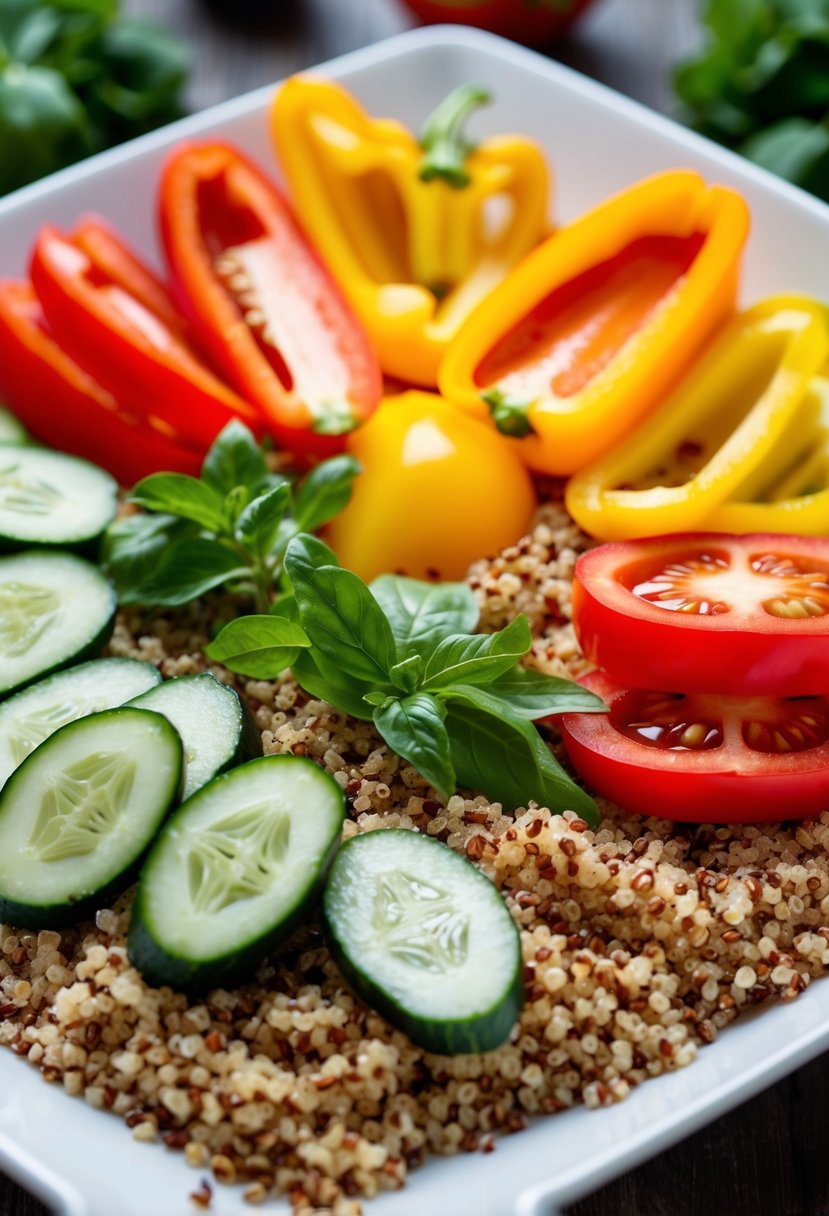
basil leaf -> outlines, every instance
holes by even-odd
[[[176,542],[165,549],[148,580],[138,590],[141,603],[174,606],[186,603],[219,586],[230,579],[243,577],[249,574],[249,570],[232,551],[219,542],[207,539],[193,538]]]
[[[533,720],[555,714],[574,712],[606,712],[607,708],[601,699],[576,682],[568,679],[546,675],[536,670],[517,666],[488,683],[487,692],[505,702],[514,714],[528,720]]]
[[[425,660],[445,634],[471,632],[478,623],[479,611],[471,590],[465,583],[433,584],[400,576],[382,575],[372,582],[370,589],[389,621],[402,659],[413,653],[420,654]]]
[[[253,678],[274,679],[294,662],[300,650],[311,646],[308,637],[298,624],[269,615],[250,615],[229,622],[210,645],[206,646],[206,654],[212,659],[223,663],[230,670]]]
[[[412,764],[433,787],[445,803],[455,790],[456,782],[450,752],[450,742],[443,719],[445,712],[437,698],[423,693],[418,693],[401,700],[389,698],[374,710],[373,721],[383,738],[396,753]]]
[[[245,485],[252,491],[256,491],[267,481],[268,471],[264,455],[249,429],[237,419],[233,419],[222,430],[206,455],[201,472],[202,480],[222,497],[239,485]]]
[[[280,527],[291,500],[291,489],[286,482],[255,498],[246,506],[239,516],[236,525],[237,533],[245,545],[258,554],[268,554],[273,550]]]
[[[238,485],[225,496],[223,505],[224,521],[223,531],[232,532],[239,517],[250,501],[252,496],[246,486]]]
[[[396,664],[390,669],[389,676],[392,684],[408,693],[414,692],[419,685],[423,669],[423,659],[418,655],[411,655],[410,657]]]
[[[290,540],[284,556],[284,567],[291,581],[308,581],[316,570],[324,566],[336,567],[338,563],[335,555],[331,549],[316,537],[303,533]]]
[[[313,532],[335,516],[345,507],[351,497],[354,479],[361,470],[359,463],[351,455],[340,455],[320,463],[303,479],[297,491],[293,513],[299,530]]]
[[[422,682],[424,687],[431,689],[444,689],[456,683],[487,683],[510,670],[531,647],[532,637],[528,619],[522,615],[517,617],[505,628],[497,633],[488,635],[453,635],[444,639],[433,651],[425,667]]]
[[[89,155],[94,149],[88,114],[63,76],[49,67],[13,63],[0,70],[0,194],[7,193]]]
[[[270,606],[270,614],[279,618],[298,623],[299,621],[299,611],[295,596],[291,593],[284,593]]]
[[[176,540],[183,539],[196,531],[196,525],[170,515],[154,515],[134,514],[114,521],[107,530],[102,547],[102,563],[115,584],[120,604],[142,603],[141,587],[154,575],[162,556]]]
[[[357,719],[371,720],[371,712],[363,698],[370,692],[370,685],[347,676],[335,663],[330,661],[317,650],[301,650],[292,664],[292,673],[303,689],[311,696],[325,701],[341,712]]]
[[[533,725],[512,712],[503,701],[484,690],[470,687],[462,690],[451,688],[446,695],[447,714],[445,724],[450,739],[452,760],[460,783],[474,790],[479,790],[509,810],[525,807],[531,799],[555,812],[572,809],[594,826],[598,821],[598,811],[593,799],[567,776]]]
[[[758,165],[829,201],[829,127],[826,120],[817,122],[804,118],[790,118],[781,121],[756,134],[740,146],[739,151]]]
[[[143,479],[134,487],[129,500],[149,511],[166,513],[188,519],[213,532],[221,532],[225,524],[225,514],[223,498],[207,484],[185,474],[173,473],[156,473]]]
[[[374,685],[388,683],[390,669],[396,662],[396,648],[389,624],[367,587],[356,574],[338,567],[324,566],[315,570],[308,579],[294,567],[289,570],[302,624],[314,644],[327,657],[337,663],[346,674]]]

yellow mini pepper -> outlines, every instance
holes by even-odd
[[[528,529],[536,503],[534,487],[525,466],[490,428],[468,417],[435,394],[414,390],[384,400],[366,423],[347,437],[348,449],[362,467],[349,502],[327,527],[327,538],[342,563],[368,581],[387,571],[422,579],[447,580],[464,578],[472,561],[484,554],[493,554],[520,539]]]
[[[806,401],[814,377],[829,357],[829,319],[823,305],[801,298],[778,297],[757,305],[726,325],[664,403],[610,452],[574,476],[565,490],[567,510],[583,529],[601,540],[618,540],[719,526],[717,510],[739,488],[749,494],[748,478],[767,483],[774,478],[768,462],[780,471],[792,462],[815,431],[814,409]],[[729,527],[728,531],[764,530]]]
[[[737,532],[775,532],[828,536],[829,532],[829,369],[812,379],[800,411],[789,429],[786,441],[779,446],[773,459],[763,465],[760,473],[739,487],[727,502],[721,503],[705,521],[706,530]]]
[[[494,137],[475,147],[462,138],[462,125],[472,108],[488,101],[490,95],[474,84],[455,89],[427,121],[420,141],[398,121],[371,118],[341,86],[311,77],[297,75],[280,87],[271,110],[271,125],[278,156],[303,225],[369,333],[385,373],[428,388],[437,384],[437,368],[448,343],[470,311],[545,234],[548,224],[548,175],[544,157],[535,142],[518,136]]]
[[[512,437],[527,465],[541,472],[567,476],[610,449],[665,396],[703,342],[734,306],[741,252],[748,230],[748,209],[740,196],[727,188],[708,186],[695,172],[673,170],[639,182],[552,235],[520,263],[467,321],[449,347],[439,373],[440,392],[480,418],[489,410],[498,429]]]

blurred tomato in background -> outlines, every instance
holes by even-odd
[[[406,5],[425,23],[448,22],[474,26],[532,46],[543,45],[563,33],[594,0],[405,0]]]

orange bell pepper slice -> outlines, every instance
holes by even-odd
[[[558,475],[570,475],[604,453],[655,407],[715,327],[734,308],[740,256],[748,231],[748,210],[741,197],[727,188],[708,186],[696,173],[674,170],[642,181],[555,233],[522,261],[467,321],[449,347],[439,372],[441,393],[481,419],[489,411],[497,428],[512,438],[525,462],[536,471]]]

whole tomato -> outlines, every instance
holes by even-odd
[[[444,22],[471,25],[512,39],[530,46],[543,45],[563,33],[593,0],[404,0],[409,8],[424,22],[429,24]]]

